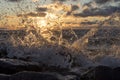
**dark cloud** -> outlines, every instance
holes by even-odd
[[[47,14],[42,12],[40,13],[35,13],[31,12],[26,14],[20,14],[16,16],[20,17],[24,17],[22,16],[27,17],[45,17],[46,15]]]
[[[88,25],[97,24],[97,21],[89,22],[91,21],[87,21],[85,22],[81,22],[82,25]]]
[[[19,2],[23,0],[7,0],[5,1],[14,2]]]
[[[105,3],[111,3],[120,2],[120,0],[93,0],[90,2],[83,5],[86,6],[91,7],[94,1],[97,5],[105,5]]]
[[[78,0],[71,0],[74,1],[80,1]]]
[[[75,11],[79,9],[79,6],[75,5],[71,5],[71,11],[69,11],[65,14],[68,16],[73,14],[74,12]]]
[[[72,13],[73,12],[69,11],[66,13],[66,16],[70,16]]]
[[[120,1],[120,0],[93,0],[92,1],[88,3],[83,5],[83,11],[80,13],[72,14],[75,16],[87,17],[90,16],[109,16],[115,13],[116,12],[120,13],[120,5],[113,6],[109,4],[104,4],[107,3],[112,3],[112,1],[114,1],[114,3],[119,3]]]
[[[95,0],[96,3],[100,4],[104,4],[104,3],[112,1],[113,0]]]
[[[68,1],[66,0],[51,0],[54,2],[58,2],[56,1],[63,2]]]
[[[72,11],[80,9],[78,8],[80,7],[76,5],[72,5]]]
[[[93,3],[94,2],[90,2],[85,4],[84,3],[83,8],[87,6],[89,8],[91,8]]]
[[[105,3],[114,1],[115,2],[120,2],[120,0],[93,0],[98,4],[104,4]]]
[[[45,7],[37,7],[36,10],[38,12],[43,12],[47,11],[47,8]]]
[[[88,17],[89,16],[108,16],[116,12],[120,13],[120,6],[106,6],[108,7],[98,8],[90,8],[86,9],[81,13],[74,14],[74,16]]]
[[[115,0],[113,1],[120,2],[120,0]]]

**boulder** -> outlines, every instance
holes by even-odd
[[[6,44],[1,42],[0,43],[0,58],[5,57],[7,57]]]
[[[15,74],[10,77],[9,80],[60,80],[54,75],[45,73],[35,72],[22,72]]]
[[[39,62],[49,66],[54,66],[62,68],[70,68],[72,63],[71,53],[70,50],[69,50],[66,48],[62,46],[52,46],[44,47],[44,46],[39,48],[33,47],[29,47],[19,46],[17,47],[9,47],[7,50],[8,54],[7,56],[8,58],[12,58],[13,60],[13,58],[20,59],[24,60],[29,61]]]
[[[40,67],[39,66],[41,65],[35,62],[28,62],[20,60],[14,59],[0,59],[0,73],[11,74],[12,74],[22,71],[26,71],[24,70],[29,71],[35,71],[40,70]]]
[[[62,73],[67,72],[70,70],[66,68],[61,68],[54,66],[48,66],[44,64],[40,63],[34,62],[25,61],[17,59],[10,59],[6,58],[4,59],[0,59],[0,73],[9,74],[13,74],[23,71],[29,71],[44,72],[44,71],[57,72]]]
[[[88,71],[84,72],[86,73],[81,76],[81,78],[83,80],[113,80],[112,69],[112,68],[105,66],[96,66],[98,67],[94,67],[90,69],[88,69]]]
[[[0,75],[0,80],[9,80],[10,75],[9,77],[9,75],[1,74]]]
[[[116,67],[118,68],[114,68],[113,71],[113,80],[120,80],[120,67]]]
[[[96,67],[94,71],[95,71],[94,75],[93,75],[95,79],[96,80],[112,80],[112,69],[110,67],[104,66],[100,66]]]
[[[59,80],[56,75],[55,75],[51,73],[52,74],[48,73],[34,72],[22,71],[24,72],[19,72],[15,74],[11,75],[0,74],[0,80]]]

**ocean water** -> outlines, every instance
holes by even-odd
[[[19,59],[30,61],[33,61],[45,64],[49,66],[54,66],[62,68],[66,68],[81,67],[90,67],[94,66],[101,65],[109,66],[113,68],[115,67],[119,67],[120,65],[120,28],[101,28],[99,29],[94,28],[90,29],[68,29],[60,31],[58,30],[49,31],[47,30],[44,31],[38,30],[0,30],[0,49],[1,57],[5,57]]]

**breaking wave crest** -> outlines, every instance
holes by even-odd
[[[29,61],[33,61],[45,64],[49,66],[54,66],[64,68],[69,68],[77,66],[84,67],[89,67],[93,66],[102,65],[113,67],[117,67],[120,66],[120,58],[119,60],[120,53],[119,55],[120,51],[119,49],[120,47],[117,42],[117,46],[115,43],[113,44],[110,42],[117,41],[119,42],[120,41],[115,38],[117,37],[111,37],[111,39],[106,39],[109,37],[105,37],[99,38],[98,35],[96,39],[95,36],[95,35],[100,33],[100,31],[99,30],[95,28],[96,29],[86,30],[88,31],[80,30],[74,30],[74,31],[76,35],[75,35],[71,33],[69,33],[69,30],[66,30],[61,33],[60,31],[42,32],[38,30],[30,31],[25,31],[25,32],[24,36],[23,33],[18,35],[19,34],[15,34],[9,35],[9,37],[7,39],[3,40],[1,39],[0,46],[0,50],[1,54],[2,52],[6,53],[6,56],[7,57],[11,58],[15,58]],[[80,37],[80,39],[77,39],[76,36]],[[3,56],[5,55],[5,54],[0,55]],[[109,40],[114,39],[111,41]],[[111,36],[110,34],[109,38]],[[103,39],[103,40],[100,39],[104,38]],[[113,32],[112,35],[114,32],[113,30]],[[104,32],[103,34],[105,35]],[[83,34],[85,35],[80,35]],[[70,34],[67,34],[68,33]]]

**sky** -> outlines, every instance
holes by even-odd
[[[40,6],[48,4],[52,4],[57,1],[59,2],[60,1],[58,0],[1,0],[0,3],[0,8],[1,12],[0,13],[5,14],[16,14],[18,12],[22,12],[21,8],[22,9],[25,10],[27,13],[27,11],[30,12],[35,11],[35,7],[37,7],[39,5]],[[75,0],[65,0],[67,1],[63,0],[64,1],[61,0],[60,2],[65,2],[62,4],[67,4],[72,5],[70,4],[77,5],[82,5],[86,3],[90,2],[90,0],[77,0],[79,1]]]
[[[65,16],[62,18],[70,17],[78,19],[79,21],[83,21],[83,24],[85,24],[84,21],[85,21],[89,24],[91,24],[95,22],[97,20],[104,20],[113,15],[113,14],[120,13],[120,0],[0,0],[0,20],[2,21],[4,20],[2,20],[4,16],[16,16],[20,17],[24,15],[24,16],[39,17],[44,17],[48,14],[46,13],[52,13],[58,15]],[[92,23],[90,22],[91,20],[93,21]],[[71,20],[73,20],[72,18]]]

